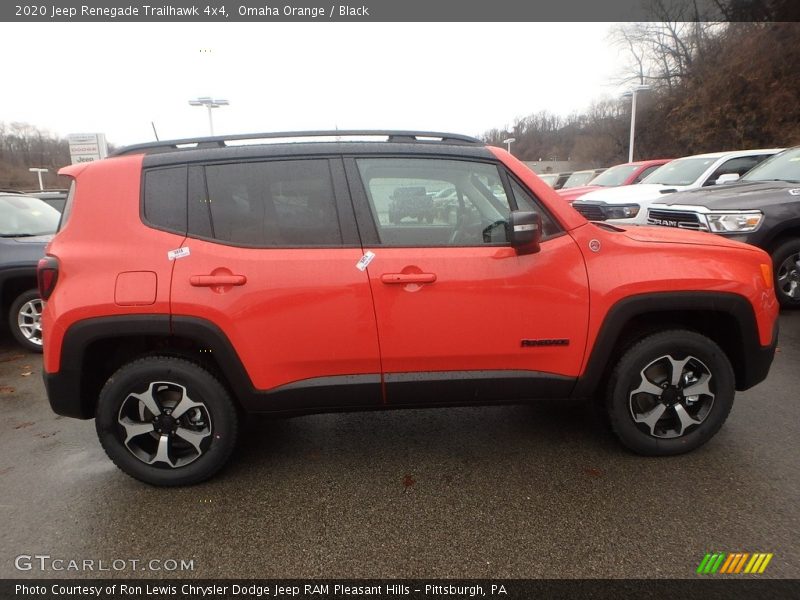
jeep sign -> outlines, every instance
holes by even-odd
[[[107,156],[107,147],[104,133],[91,133],[89,134],[69,134],[68,137],[71,160],[72,164],[90,162],[102,159]]]

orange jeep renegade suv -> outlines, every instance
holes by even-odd
[[[127,474],[153,485],[181,485],[202,481],[221,469],[234,448],[241,414],[252,412],[295,414],[331,411],[516,402],[545,397],[598,397],[604,402],[614,431],[626,447],[645,455],[672,455],[698,448],[719,430],[732,407],[735,390],[745,390],[766,378],[777,341],[777,308],[769,256],[762,250],[706,233],[645,227],[622,228],[588,222],[511,154],[471,138],[441,133],[340,131],[229,136],[138,145],[121,150],[114,158],[62,169],[73,181],[60,228],[39,265],[40,292],[47,301],[43,316],[45,384],[55,413],[95,421],[99,439],[111,459]],[[423,191],[433,208],[422,217],[400,203]],[[447,211],[434,204],[446,195]]]

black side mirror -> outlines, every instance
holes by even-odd
[[[516,250],[518,254],[526,254],[535,253],[540,250],[540,244],[542,233],[542,220],[540,215],[536,212],[512,211],[509,218],[508,225],[508,238],[511,244]]]

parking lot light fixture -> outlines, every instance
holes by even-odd
[[[38,177],[39,189],[44,190],[42,175],[42,173],[46,173],[50,170],[46,168],[29,168],[29,172],[33,172],[37,173]]]
[[[638,92],[645,91],[651,89],[650,85],[640,84],[630,90],[623,93],[621,97],[631,97],[631,122],[630,129],[629,152],[629,157],[628,162],[633,162],[634,147],[635,127],[636,105],[636,97]]]
[[[229,101],[225,99],[214,99],[211,97],[200,97],[189,101],[190,106],[203,106],[207,107],[209,124],[210,135],[214,136],[212,109],[222,106],[229,106]]]
[[[503,140],[502,143],[507,145],[507,149],[510,154],[511,152],[511,144],[516,141],[516,139],[512,137],[510,137]]]

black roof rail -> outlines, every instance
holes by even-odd
[[[157,141],[131,145],[123,147],[113,152],[110,156],[118,156],[156,151],[164,152],[187,149],[220,148],[227,147],[229,141],[266,140],[300,138],[334,138],[371,137],[387,137],[386,142],[417,143],[441,143],[465,145],[471,145],[475,144],[484,145],[483,141],[473,137],[457,134],[437,132],[406,131],[400,130],[323,130],[321,131],[301,131],[242,134]]]

